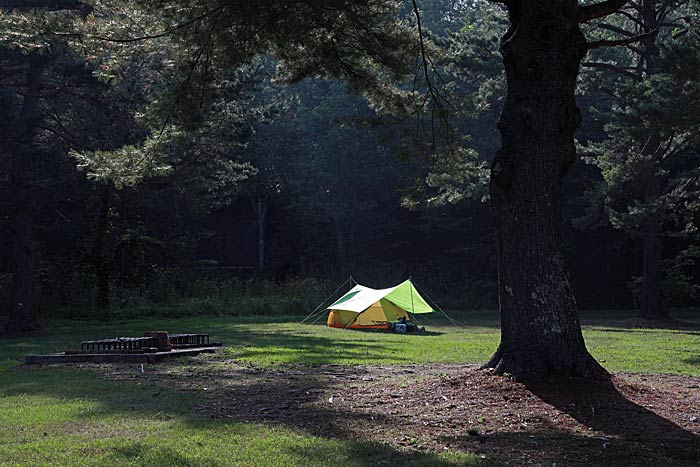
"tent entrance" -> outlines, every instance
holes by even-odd
[[[331,309],[328,316],[327,325],[330,327],[354,329],[389,329],[389,322],[396,321],[402,317],[410,320],[408,313],[388,300],[380,299],[363,311],[359,313],[353,311],[345,310]]]

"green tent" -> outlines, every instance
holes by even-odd
[[[358,284],[334,303],[327,308],[330,312],[327,323],[329,327],[384,329],[388,328],[388,323],[403,318],[410,320],[408,313],[415,314],[433,313],[435,311],[418,292],[415,287],[409,279],[393,287],[384,289],[374,289]]]

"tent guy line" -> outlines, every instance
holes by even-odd
[[[300,320],[299,324],[304,324],[307,320],[313,316],[318,313],[320,315],[324,313],[326,309],[322,306],[332,297],[339,291],[349,282],[350,282],[356,285],[357,284],[351,276],[342,283],[324,300],[308,315],[301,321]],[[318,320],[318,316],[317,319],[309,324],[313,324]]]
[[[426,315],[440,311],[454,326],[459,325],[439,307],[430,305],[410,278],[399,284],[392,287],[381,289],[375,289],[358,284],[350,277],[300,323],[306,322],[311,317],[315,318],[311,324],[317,323],[326,311],[330,311],[327,320],[328,327],[360,329],[381,329],[386,330],[391,328],[391,323],[403,320],[417,322],[415,315]],[[336,293],[346,285],[349,281],[354,284],[352,288],[326,308],[322,308]]]

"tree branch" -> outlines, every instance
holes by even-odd
[[[644,13],[643,12],[643,8],[641,4],[638,1],[634,0],[630,0],[629,3],[630,6],[636,11],[640,14]]]
[[[625,10],[619,10],[618,13],[624,16],[631,21],[637,25],[642,28],[646,25],[635,16],[629,12]]]
[[[84,19],[92,12],[93,7],[81,0],[0,0],[0,9],[11,11],[13,10],[20,11],[27,11],[37,9],[41,9],[51,11],[76,11]]]
[[[84,4],[78,0],[2,0],[0,3],[0,8],[8,10],[20,10],[41,9],[45,9],[53,11],[64,10],[79,10]]]
[[[124,38],[95,36],[91,36],[92,39],[108,42],[119,43],[130,43],[156,39],[171,35],[179,30],[193,25],[196,23],[201,23],[204,19],[217,13],[226,8],[226,5],[224,4],[195,17],[174,26],[162,32],[153,34],[145,34],[141,36]],[[63,37],[81,37],[81,34],[71,33],[56,33],[56,36]]]
[[[431,125],[433,153],[435,153],[436,143],[436,138],[435,136],[436,130],[434,121],[436,113],[442,128],[440,128],[444,134],[445,138],[450,149],[452,148],[451,133],[451,128],[448,119],[448,111],[443,102],[443,97],[440,91],[434,84],[431,79],[430,70],[438,77],[439,82],[444,82],[432,61],[426,52],[425,41],[423,33],[420,14],[416,0],[412,0],[412,4],[417,25],[419,40],[421,58],[424,77],[431,97]]]
[[[679,38],[680,37],[681,37],[687,33],[690,32],[690,29],[686,28],[687,29],[684,29],[679,32],[672,34],[672,37],[674,40]]]
[[[621,35],[628,37],[634,37],[635,33],[626,30],[616,26],[606,23],[598,23],[600,24],[596,24],[596,27],[603,29],[620,34]]]
[[[612,64],[600,62],[583,62],[581,65],[588,68],[593,68],[609,70],[625,76],[640,82],[642,81],[642,78],[638,75],[627,69]]]
[[[617,12],[619,10],[627,3],[627,0],[606,0],[606,1],[594,4],[579,7],[578,14],[578,22],[582,23],[590,21],[594,19],[604,17]]]
[[[589,49],[593,49],[603,47],[608,47],[623,46],[631,44],[637,42],[639,42],[649,37],[653,37],[658,33],[658,29],[629,38],[616,40],[603,40],[591,42],[587,45]]]

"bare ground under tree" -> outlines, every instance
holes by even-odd
[[[611,385],[574,379],[541,381],[535,384],[516,382],[507,377],[494,376],[473,366],[445,365],[361,366],[324,365],[320,366],[278,366],[266,368],[243,366],[229,359],[214,363],[198,358],[186,363],[167,363],[139,376],[120,366],[101,367],[112,380],[147,378],[184,390],[202,391],[205,402],[197,408],[201,415],[224,419],[230,418],[290,426],[321,436],[378,441],[409,450],[443,451],[448,450],[468,451],[482,455],[500,465],[617,466],[700,466],[700,378],[665,375],[614,375]]]

